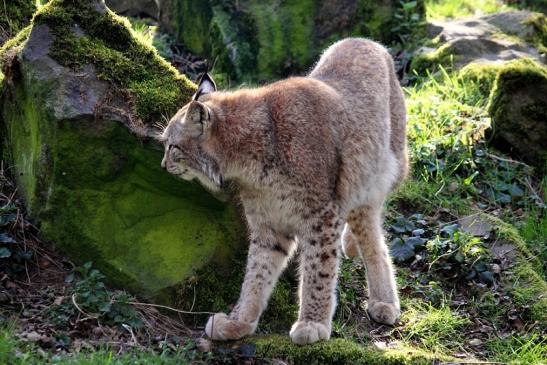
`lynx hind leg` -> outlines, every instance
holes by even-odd
[[[300,304],[298,320],[291,328],[290,335],[293,342],[299,345],[310,344],[322,340],[328,340],[331,334],[332,320],[336,304],[335,290],[337,281],[339,242],[342,229],[342,221],[338,216],[334,208],[326,208],[312,227],[312,231],[305,237],[298,237],[300,268],[300,277],[299,300]]]
[[[345,256],[349,258],[354,258],[359,256],[359,243],[357,237],[353,233],[350,228],[349,224],[346,224],[343,231],[342,236],[342,249]]]
[[[363,206],[352,211],[348,218],[348,223],[360,246],[360,250],[367,270],[367,280],[369,296],[369,300],[367,310],[371,318],[377,322],[392,325],[397,321],[400,315],[400,305],[396,285],[394,271],[383,234],[382,225],[382,210],[381,206],[375,207]]]

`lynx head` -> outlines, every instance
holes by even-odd
[[[216,91],[216,85],[211,77],[206,73],[200,77],[198,90],[189,103],[179,110],[169,122],[160,139],[164,143],[165,151],[161,164],[168,172],[186,180],[198,179],[204,186],[214,191],[219,190],[223,184],[223,178],[219,170],[218,164],[204,149],[204,145],[211,137],[211,127],[214,122],[214,116],[211,110],[205,103],[198,100],[202,96]]]

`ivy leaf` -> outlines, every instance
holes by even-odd
[[[415,256],[415,251],[413,243],[408,243],[408,240],[403,240],[400,238],[395,238],[391,243],[390,251],[393,258],[396,262],[400,263],[408,260]]]
[[[479,273],[487,271],[488,268],[487,267],[483,262],[478,262],[472,267]]]
[[[15,204],[11,203],[9,204],[7,204],[1,207],[0,208],[0,213],[7,213],[12,212],[16,210],[17,210],[17,206]]]
[[[0,243],[8,244],[11,243],[15,243],[16,241],[9,235],[2,233],[0,235]]]
[[[403,217],[398,217],[396,220],[395,224],[391,225],[392,230],[396,232],[396,233],[400,233],[413,232],[411,231],[415,229],[415,226],[413,222],[408,220]]]
[[[1,247],[0,250],[0,258],[7,258],[11,256],[11,252],[8,248],[4,247]]]
[[[441,229],[441,234],[445,237],[453,237],[454,233],[458,231],[459,227],[459,226],[456,222],[456,224],[447,225]]]
[[[413,248],[420,248],[425,246],[425,241],[423,238],[417,237],[411,237],[406,239],[405,238],[405,243],[411,245],[412,245]]]
[[[414,9],[417,5],[417,1],[412,1],[408,2],[401,2],[401,4],[404,10],[407,11]]]
[[[69,274],[65,277],[64,282],[68,284],[72,283],[74,280],[74,273],[71,273]]]
[[[8,214],[0,216],[0,226],[4,226],[10,223],[12,223],[17,219],[17,215],[15,214]]]
[[[510,186],[509,191],[510,195],[514,198],[520,198],[524,196],[524,192],[518,185],[514,184]]]
[[[479,273],[479,281],[490,286],[494,284],[494,277],[492,272],[488,271],[484,271]]]

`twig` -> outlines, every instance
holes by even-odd
[[[516,164],[524,166],[528,168],[531,168],[531,166],[530,166],[525,163],[511,159],[507,158],[505,158],[486,152],[486,155],[491,158],[499,161]]]
[[[76,294],[73,294],[71,298],[74,305],[79,312],[88,317],[88,318],[81,319],[83,320],[81,321],[88,319],[97,319],[100,317],[97,315],[95,315],[88,313],[81,308],[77,303],[76,298]]]
[[[168,306],[156,304],[147,303],[133,302],[128,302],[128,304],[129,304],[137,306],[148,306],[157,308],[161,308],[184,314],[198,314],[196,315],[203,314],[216,314],[212,312],[203,312],[185,311],[173,308]],[[113,300],[113,302],[118,302],[117,300]]]
[[[132,326],[130,326],[126,324],[122,324],[122,327],[128,331],[131,334],[132,340],[138,347],[142,347],[140,343],[138,341],[131,327]]]

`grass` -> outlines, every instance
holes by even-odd
[[[477,16],[491,14],[510,9],[503,1],[497,0],[425,0],[426,12],[427,20],[443,20],[473,16]]]
[[[403,187],[398,196],[403,197],[407,194],[410,202],[417,198],[431,207],[435,206],[449,208],[463,214],[470,205],[469,198],[476,194],[473,184],[476,177],[474,146],[483,139],[485,130],[490,124],[485,108],[487,101],[481,95],[477,84],[465,82],[456,76],[450,74],[441,67],[441,77],[426,76],[420,85],[414,87],[406,88],[408,113],[408,124],[407,129],[411,147],[410,151],[414,174],[416,180]]]
[[[529,250],[536,255],[542,265],[539,269],[544,278],[547,279],[547,215],[545,207],[537,204],[530,204],[525,210],[527,213],[519,227],[519,233],[528,246]],[[539,186],[540,191],[547,192],[547,177],[544,177]],[[541,199],[538,195],[537,199]]]
[[[127,352],[122,355],[117,354],[106,347],[90,352],[83,351],[75,354],[59,354],[47,353],[43,351],[38,352],[36,347],[15,338],[12,331],[8,328],[0,329],[0,364],[19,365],[51,364],[60,365],[95,365],[97,364],[106,365],[178,365],[206,363],[208,358],[195,351],[193,343],[190,342],[174,351],[167,347],[157,352],[136,347],[134,351]]]
[[[492,360],[509,364],[547,364],[547,339],[541,338],[537,335],[528,336],[526,337],[517,335],[506,339],[498,339],[488,343],[488,349],[491,353],[493,355]]]
[[[438,353],[446,353],[455,348],[461,346],[463,339],[463,333],[460,329],[470,322],[469,319],[462,317],[448,306],[443,303],[437,308],[428,303],[417,301],[411,301],[407,306],[403,313],[401,320],[402,325],[400,331],[404,342],[411,344],[416,344],[425,349]]]

